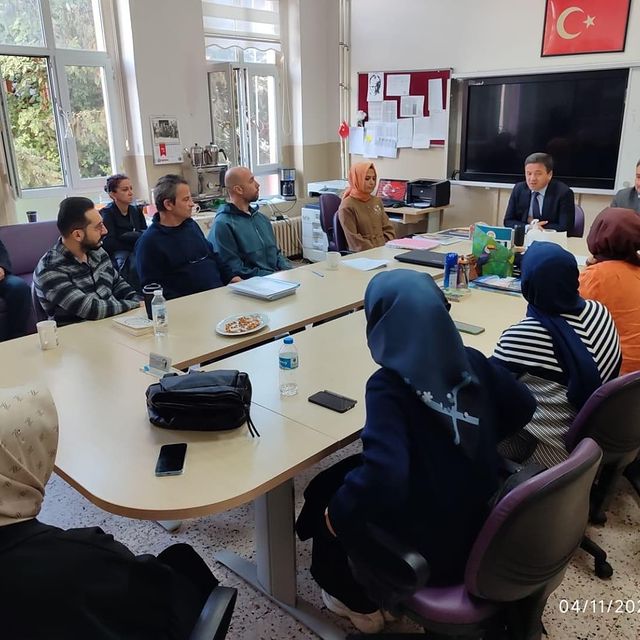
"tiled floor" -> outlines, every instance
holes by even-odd
[[[205,559],[223,584],[239,588],[238,601],[228,639],[233,640],[304,640],[314,638],[313,634],[215,561],[212,554],[217,550],[228,548],[248,558],[253,558],[253,525],[251,504],[214,516],[185,522],[179,533],[170,534],[152,522],[131,520],[106,513],[93,505],[59,478],[54,475],[47,488],[47,496],[40,520],[66,528],[88,526],[99,526],[138,553],[148,552],[157,553],[170,544],[177,542],[190,542]],[[614,577],[607,582],[594,577],[591,559],[580,550],[569,567],[564,581],[549,600],[544,616],[549,640],[638,640],[640,636],[640,537],[638,529],[640,514],[638,501],[625,480],[609,511],[609,520],[604,528],[590,527],[591,536],[606,547],[614,568]],[[298,543],[299,593],[320,609],[321,603],[318,590],[308,572],[311,546],[307,543]],[[296,493],[299,503],[301,491],[320,468],[334,463],[337,454],[296,479]],[[405,620],[386,626],[389,632],[417,632],[417,627]],[[324,609],[324,613],[345,630],[353,631],[350,625]],[[572,604],[576,601],[588,610],[561,612],[567,602]],[[340,456],[355,452],[353,445]],[[625,607],[636,612],[626,614]]]

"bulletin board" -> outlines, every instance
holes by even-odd
[[[409,75],[409,96],[424,96],[423,116],[427,118],[430,114],[429,107],[430,102],[429,89],[429,80],[441,79],[442,105],[444,110],[448,110],[448,84],[451,74],[451,70],[424,70],[420,71],[386,71],[381,73],[384,77],[383,86],[383,100],[394,100],[397,104],[397,118],[401,117],[400,108],[401,96],[387,95],[387,76]],[[358,73],[358,109],[368,113],[368,91],[369,73]],[[442,146],[445,144],[445,139],[432,139],[430,144]]]

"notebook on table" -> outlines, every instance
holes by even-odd
[[[445,269],[444,268],[446,253],[437,252],[428,250],[414,250],[394,256],[397,261],[408,263],[439,268]]]
[[[406,202],[408,180],[384,179],[383,177],[379,182],[377,187],[376,196],[381,199],[385,207],[392,207],[395,205],[405,206]]]
[[[300,285],[300,283],[281,280],[270,276],[256,276],[245,280],[227,285],[235,293],[252,297],[264,300],[275,300],[293,294]]]

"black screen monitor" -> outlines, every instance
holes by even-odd
[[[628,73],[628,69],[475,79],[467,81],[463,97],[463,119],[460,180],[513,183],[524,180],[524,159],[533,152],[546,152],[554,158],[554,177],[573,187],[613,189],[621,137]]]

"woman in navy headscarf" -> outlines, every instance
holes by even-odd
[[[323,600],[329,609],[351,620],[362,632],[377,632],[383,624],[382,615],[350,574],[346,553],[357,546],[366,522],[377,524],[418,549],[429,561],[432,583],[451,583],[461,580],[468,553],[485,518],[490,497],[498,487],[496,442],[522,428],[532,416],[536,404],[527,389],[503,368],[492,366],[480,352],[464,346],[449,314],[447,300],[428,274],[399,269],[379,274],[372,279],[365,294],[368,345],[373,358],[382,367],[371,376],[366,386],[366,422],[362,434],[363,456],[342,462],[316,477],[305,492],[306,503],[297,525],[301,538],[314,537],[311,572],[323,590]],[[318,516],[326,508],[326,519]]]
[[[536,241],[527,251],[522,260],[522,293],[528,304],[526,318],[504,331],[496,347],[492,360],[516,373],[536,397],[538,406],[533,419],[523,432],[501,444],[500,450],[504,455],[519,460],[532,459],[549,467],[567,458],[563,437],[577,412],[600,385],[617,376],[622,360],[617,330],[610,314],[601,303],[581,298],[578,292],[578,267],[574,256],[556,244]]]

